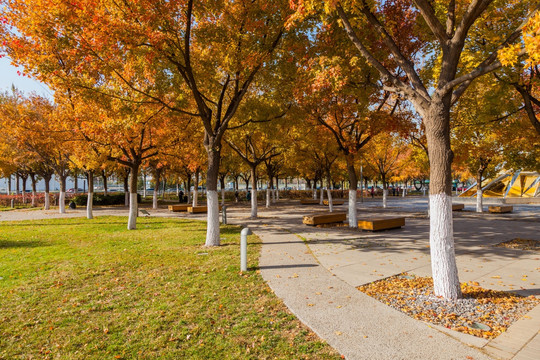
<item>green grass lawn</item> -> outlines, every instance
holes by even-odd
[[[0,359],[37,358],[80,359],[309,359],[317,358],[328,359],[339,358],[336,352],[300,323],[275,296],[255,270],[242,275],[239,270],[239,227],[222,226],[222,246],[218,248],[203,248],[206,231],[204,222],[157,218],[139,218],[136,231],[125,231],[127,219],[120,217],[100,217],[93,220],[83,218],[0,223]],[[256,268],[260,246],[258,238],[250,236],[248,267]]]

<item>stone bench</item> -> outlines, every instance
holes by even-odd
[[[509,213],[513,211],[513,206],[511,205],[503,205],[501,206],[490,206],[488,207],[488,211],[491,213]]]
[[[452,204],[452,211],[459,211],[464,210],[464,204]]]
[[[341,213],[322,213],[307,215],[303,217],[303,223],[307,225],[312,225],[312,226],[324,224],[343,223],[346,219],[346,213]]]
[[[194,207],[190,205],[187,209],[187,212],[190,213],[205,213],[209,210],[207,210],[207,206],[198,206]],[[219,209],[220,212],[222,210],[222,206],[220,204]]]
[[[338,199],[334,199],[333,198],[332,203],[334,206],[337,205],[342,205],[344,204],[344,200]],[[323,200],[323,204],[328,206],[329,204],[328,200]]]
[[[376,231],[390,229],[399,228],[405,225],[405,217],[397,217],[391,218],[385,217],[387,218],[370,218],[362,219],[358,220],[358,227],[363,230]]]
[[[320,203],[320,201],[316,199],[301,199],[300,202],[303,205],[315,205]]]
[[[179,205],[170,205],[168,206],[168,210],[172,212],[180,212],[187,211],[190,206],[191,208],[191,205],[187,204],[181,204]]]

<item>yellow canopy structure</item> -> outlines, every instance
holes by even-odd
[[[482,191],[484,197],[498,197],[502,198],[515,197],[540,197],[540,173],[536,172],[518,171],[503,174],[494,179],[487,179],[482,182]],[[474,184],[459,196],[462,197],[476,197],[477,190],[476,189],[477,184]]]

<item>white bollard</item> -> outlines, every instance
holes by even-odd
[[[241,258],[241,271],[247,271],[247,236],[252,234],[251,230],[248,228],[244,228],[241,232],[241,242],[240,246]]]

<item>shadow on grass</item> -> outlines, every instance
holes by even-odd
[[[33,248],[45,246],[49,246],[49,244],[39,241],[18,241],[4,240],[0,240],[0,249],[15,248]]]

